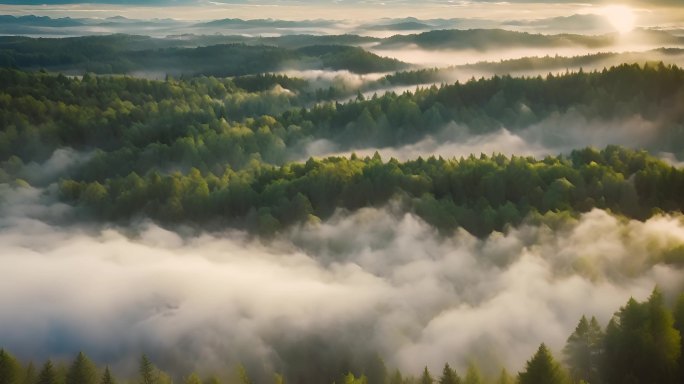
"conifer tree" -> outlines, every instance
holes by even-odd
[[[442,375],[439,380],[439,384],[461,384],[461,382],[460,378],[453,368],[452,369],[448,363],[446,363],[443,369],[443,371]]]
[[[519,384],[569,384],[570,382],[566,374],[561,367],[555,360],[546,346],[542,343],[533,357],[527,362],[525,370],[519,374],[518,378]]]
[[[57,372],[54,366],[50,360],[47,360],[43,366],[38,376],[37,384],[58,384],[58,379]]]
[[[19,383],[21,372],[21,366],[13,356],[3,349],[0,349],[0,384],[21,384]]]
[[[93,363],[87,358],[83,352],[79,352],[67,373],[65,383],[68,384],[97,384],[97,370]]]

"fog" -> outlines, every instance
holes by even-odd
[[[295,159],[303,162],[310,157],[349,156],[352,152],[361,157],[372,156],[377,151],[383,159],[395,158],[401,161],[412,160],[419,157],[440,156],[447,158],[484,154],[490,155],[494,153],[540,157],[568,153],[574,149],[590,146],[602,148],[608,145],[619,145],[641,149],[662,150],[661,123],[647,120],[637,114],[627,119],[611,120],[589,119],[577,111],[572,109],[564,113],[556,113],[538,123],[529,126],[523,129],[513,130],[503,127],[496,131],[483,134],[473,134],[469,127],[452,122],[448,124],[436,134],[427,136],[419,141],[401,146],[377,148],[373,147],[342,150],[334,142],[324,139],[313,141],[306,146],[303,154]],[[675,162],[673,154],[662,153],[663,158]]]
[[[347,358],[344,351],[377,351],[389,365],[417,374],[425,364],[436,373],[446,361],[462,370],[469,360],[478,361],[485,372],[496,372],[502,365],[516,372],[543,340],[558,354],[581,314],[596,315],[603,325],[630,296],[644,300],[657,283],[666,293],[684,289],[683,269],[663,263],[663,253],[684,243],[684,219],[679,216],[657,216],[645,222],[620,219],[598,209],[561,224],[527,224],[480,240],[461,230],[445,238],[417,217],[393,207],[363,209],[354,213],[339,212],[325,223],[294,228],[265,243],[237,231],[207,233],[182,227],[170,231],[145,220],[129,227],[64,224],[76,213],[73,208],[53,202],[51,189],[15,188],[0,184],[0,271],[0,342],[20,357],[69,359],[81,349],[97,361],[111,364],[117,372],[131,375],[140,352],[146,352],[164,369],[183,374],[194,368],[203,373],[223,374],[242,361],[251,372],[286,371],[299,364],[323,364]]]
[[[377,49],[369,46],[369,51],[381,56],[390,57],[411,64],[423,67],[438,67],[461,66],[483,62],[499,62],[505,60],[512,60],[530,57],[542,57],[549,56],[572,57],[611,52],[623,55],[625,60],[610,60],[605,63],[597,63],[594,68],[601,69],[606,65],[610,66],[619,63],[635,61],[641,62],[648,61],[661,61],[676,63],[682,63],[681,56],[671,55],[661,52],[652,51],[664,46],[669,47],[681,48],[682,46],[665,45],[655,42],[651,44],[628,44],[596,48],[572,47],[544,48],[520,48],[481,50],[427,50],[414,46],[409,46],[399,49]],[[476,77],[478,72],[464,74]],[[634,56],[633,60],[628,56]],[[529,75],[534,73],[524,73]],[[464,80],[463,76],[459,80]],[[511,71],[503,71],[507,73]]]

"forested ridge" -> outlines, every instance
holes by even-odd
[[[290,162],[313,140],[328,139],[347,149],[407,144],[437,132],[450,120],[464,125],[474,134],[491,132],[503,126],[515,131],[552,114],[572,109],[600,119],[613,119],[638,114],[661,121],[659,151],[683,147],[682,109],[676,107],[684,98],[684,71],[676,67],[625,65],[597,72],[528,78],[497,77],[417,90],[413,93],[389,93],[367,99],[361,96],[347,103],[329,102],[305,108],[302,93],[277,91],[278,87],[304,88],[303,80],[273,75],[229,79],[208,77],[163,81],[86,75],[83,79],[14,70],[0,70],[0,107],[4,129],[0,134],[1,178],[7,182],[21,177],[30,183],[41,183],[21,171],[26,164],[45,161],[59,148],[70,148],[88,154],[59,178],[62,198],[105,220],[126,220],[143,214],[167,223],[183,221],[229,225],[271,234],[291,224],[327,218],[339,208],[354,210],[364,207],[382,205],[397,197],[404,207],[445,232],[461,227],[479,236],[517,224],[532,214],[551,212],[580,213],[597,207],[642,220],[658,212],[681,211],[684,193],[684,171],[668,165],[643,152],[614,147],[578,150],[569,155],[538,159],[490,154],[459,159],[421,158],[403,163],[378,157],[311,159],[304,163]]]
[[[582,316],[568,339],[558,359],[543,342],[517,375],[509,374],[505,367],[495,376],[482,374],[476,362],[470,362],[466,370],[459,373],[446,362],[441,372],[430,372],[426,366],[421,374],[414,376],[389,368],[377,354],[365,353],[362,359],[348,360],[340,364],[314,367],[285,366],[268,381],[278,384],[291,383],[391,384],[564,384],[584,383],[605,384],[644,383],[675,384],[684,379],[684,360],[682,354],[684,323],[684,294],[680,295],[671,306],[666,303],[662,293],[656,288],[648,299],[642,302],[631,299],[615,313],[606,326],[602,327],[595,317]],[[121,380],[106,366],[98,366],[81,351],[71,362],[48,360],[41,365],[20,361],[9,352],[0,348],[0,384],[114,384],[118,383],[165,384],[180,382],[187,384],[251,384],[250,372],[243,366],[225,367],[214,373],[189,372],[180,377],[174,377],[158,367],[144,354],[138,360],[137,373]],[[451,362],[459,365],[464,362]],[[253,372],[261,375],[265,372]]]
[[[249,45],[239,41],[194,47],[183,41],[154,39],[143,36],[121,35],[111,35],[53,39],[47,38],[35,39],[24,37],[0,37],[0,67],[35,69],[43,68],[71,73],[125,74],[137,71],[153,73],[158,72],[190,76],[204,75],[209,76],[234,76],[276,71],[289,66],[305,69],[325,68],[334,70],[343,69],[356,73],[385,72],[407,68],[408,65],[397,60],[376,55],[358,47],[338,44],[314,45],[296,48],[289,48],[270,45]]]
[[[222,173],[203,173],[194,168],[186,174],[151,171],[142,177],[134,172],[126,176],[90,182],[63,180],[59,186],[64,200],[86,207],[98,217],[109,220],[128,219],[142,214],[167,223],[187,221],[218,223],[256,230],[263,234],[271,234],[291,224],[329,218],[339,207],[350,210],[387,204],[393,197],[399,198],[407,210],[415,213],[444,232],[462,227],[474,234],[484,236],[494,230],[501,231],[508,225],[516,225],[531,214],[554,212],[580,213],[596,208],[607,209],[631,218],[644,219],[657,212],[681,211],[684,206],[684,171],[668,165],[640,151],[610,147],[600,151],[589,149],[575,151],[567,158],[560,156],[537,160],[527,157],[484,156],[456,159],[428,158],[401,163],[395,160],[383,161],[379,156],[360,158],[335,157],[275,167],[257,163],[239,172],[227,167]]]

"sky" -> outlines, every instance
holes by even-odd
[[[55,17],[108,17],[118,15],[134,18],[167,18],[195,20],[214,19],[231,17],[247,19],[268,18],[295,20],[309,19],[366,20],[388,17],[414,17],[422,19],[437,18],[453,18],[528,19],[571,15],[577,13],[590,13],[607,5],[627,5],[633,7],[643,20],[659,19],[648,24],[673,24],[684,19],[684,3],[680,0],[624,0],[615,2],[604,0],[571,1],[513,0],[506,2],[497,2],[485,0],[278,0],[0,0],[0,13],[19,15],[31,14]]]

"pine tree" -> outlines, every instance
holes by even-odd
[[[527,363],[525,371],[521,372],[518,377],[519,384],[569,384],[570,382],[567,376],[558,363],[554,359],[547,347],[542,343],[533,357]]]
[[[624,383],[632,381],[643,383],[673,384],[679,382],[678,363],[681,352],[681,337],[679,333],[674,327],[674,320],[671,312],[665,306],[661,292],[656,288],[646,302],[640,303],[633,299],[629,300],[626,306],[620,309],[611,320],[606,330],[604,367],[603,372],[606,383]]]
[[[390,377],[389,384],[403,384],[404,382],[404,380],[401,373],[397,368],[391,375]]]
[[[602,356],[603,331],[594,316],[589,322],[584,315],[582,316],[573,334],[569,337],[563,350],[564,358],[565,362],[569,368],[570,376],[574,383],[583,380],[592,383],[600,383],[600,364]]]
[[[56,369],[55,368],[49,359],[43,366],[40,373],[38,377],[37,384],[57,384],[58,382]]]
[[[461,382],[460,378],[453,368],[451,368],[448,363],[446,363],[443,369],[443,371],[442,375],[439,380],[439,384],[461,384]]]
[[[434,380],[430,374],[428,369],[429,368],[425,367],[423,372],[419,381],[420,384],[433,384]]]
[[[244,366],[240,364],[237,368],[237,372],[238,378],[240,384],[252,384],[252,382]]]
[[[464,384],[482,384],[483,380],[480,372],[478,368],[474,363],[470,363],[467,370],[466,375],[464,379]]]
[[[22,383],[25,384],[36,384],[37,380],[37,374],[36,369],[33,363],[34,362],[29,362],[29,363],[26,368]]]
[[[65,383],[68,384],[97,384],[97,373],[96,368],[92,362],[87,358],[83,352],[79,352],[76,358],[70,367],[67,373]]]
[[[154,366],[144,353],[141,358],[139,369],[140,380],[140,384],[156,384],[157,378],[156,370]]]
[[[101,379],[100,384],[116,384],[116,382],[114,378],[112,376],[110,372],[109,367],[106,367],[103,375]]]
[[[515,384],[515,381],[513,377],[509,374],[505,368],[503,368],[495,384]]]
[[[197,374],[193,372],[189,376],[184,379],[184,384],[202,384],[201,380]]]
[[[3,349],[0,349],[0,384],[20,384],[19,382],[21,374],[21,367],[15,358]]]
[[[680,346],[679,369],[679,382],[684,384],[684,292],[679,297],[675,305],[673,313],[674,321],[673,327],[680,332]]]

